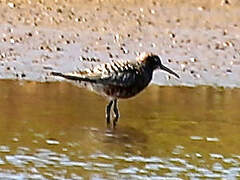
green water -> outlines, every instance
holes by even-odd
[[[135,98],[127,100],[120,101],[119,105],[121,116],[116,131],[111,133],[106,131],[105,116],[105,106],[107,102],[104,98],[86,90],[78,88],[66,83],[41,83],[17,81],[0,81],[0,179],[89,179],[167,179],[203,179],[236,179],[240,178],[240,117],[239,113],[240,101],[240,90],[204,87],[189,88],[185,87],[165,87],[151,86]]]

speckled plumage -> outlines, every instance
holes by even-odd
[[[179,76],[171,70],[164,66],[163,66],[159,57],[151,53],[147,54],[145,53],[140,56],[134,61],[114,61],[109,63],[101,64],[93,68],[91,68],[81,71],[70,73],[64,73],[52,72],[52,75],[61,77],[65,78],[78,85],[87,87],[89,89],[109,98],[110,102],[106,109],[106,117],[108,125],[110,124],[110,118],[111,106],[114,105],[113,110],[115,114],[115,117],[113,121],[113,125],[115,128],[119,115],[117,105],[117,99],[122,98],[129,98],[134,96],[143,90],[150,82],[152,78],[153,71],[158,68],[166,71],[174,75],[179,78]]]

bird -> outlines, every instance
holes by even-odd
[[[158,69],[165,71],[173,75],[177,78],[180,78],[180,76],[172,70],[162,64],[162,60],[159,56],[152,53],[142,53],[134,60],[117,60],[106,63],[99,64],[94,67],[76,71],[68,73],[64,73],[52,71],[50,75],[57,76],[64,78],[72,83],[81,87],[86,87],[86,88],[99,94],[106,97],[110,101],[107,105],[105,110],[106,120],[107,127],[111,127],[111,121],[112,119],[112,128],[115,129],[120,115],[118,105],[118,100],[130,98],[135,96],[145,89],[149,85],[151,81],[153,76],[153,72]],[[111,119],[111,113],[114,113],[114,117]]]

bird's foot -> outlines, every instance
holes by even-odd
[[[117,124],[117,119],[119,119],[115,117],[113,121],[113,128],[115,131]]]

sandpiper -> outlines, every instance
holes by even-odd
[[[111,111],[113,111],[115,116],[112,121],[113,123],[113,128],[115,128],[119,117],[118,103],[118,99],[123,99],[132,97],[136,95],[148,86],[152,78],[153,72],[154,70],[159,69],[166,71],[171,74],[178,78],[180,76],[173,71],[162,64],[160,57],[151,53],[143,53],[134,61],[113,61],[109,63],[101,64],[93,68],[91,68],[81,71],[69,73],[54,72],[50,73],[55,76],[59,76],[69,80],[76,85],[80,85],[89,89],[108,98],[109,102],[106,108],[106,118],[107,126],[110,127],[111,121]]]

